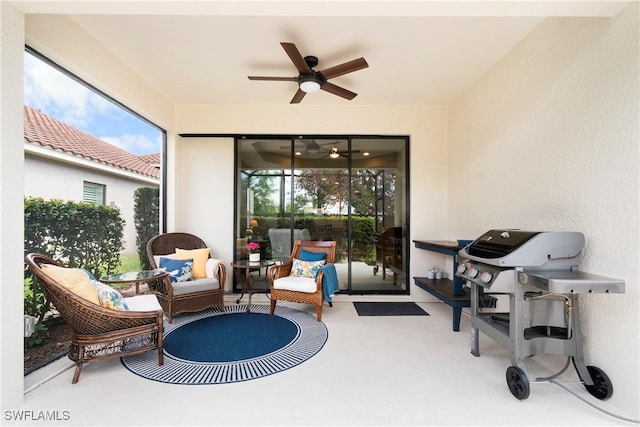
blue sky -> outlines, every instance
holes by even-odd
[[[160,131],[114,104],[35,56],[25,51],[24,56],[24,101],[27,106],[40,110],[46,114],[134,154],[140,155],[160,152],[162,136]]]

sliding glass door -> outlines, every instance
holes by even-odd
[[[280,263],[289,257],[293,241],[297,239],[318,240],[335,240],[337,244],[336,266],[342,293],[407,293],[408,246],[406,241],[408,236],[407,161],[408,140],[404,137],[335,137],[318,136],[309,138],[295,137],[252,137],[237,139],[236,216],[236,259],[247,258],[246,244],[252,241],[260,244],[261,255]]]

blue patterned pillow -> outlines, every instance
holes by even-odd
[[[165,270],[169,274],[170,282],[183,282],[192,280],[192,275],[193,259],[180,259],[182,260],[161,257],[159,261],[159,268]]]
[[[303,261],[299,259],[294,258],[291,272],[289,276],[302,277],[306,277],[315,279],[317,273],[320,268],[325,265],[325,260],[315,261]]]
[[[304,250],[300,250],[300,258],[298,258],[302,261],[313,261],[326,260],[326,253],[322,252],[313,252]]]
[[[101,282],[95,280],[91,280],[91,282],[96,289],[98,294],[98,299],[101,306],[106,308],[123,311],[128,311],[129,309],[126,303],[119,292],[107,285]]]
[[[82,270],[87,273],[87,274],[91,280],[97,280],[97,278],[88,270],[83,268]]]

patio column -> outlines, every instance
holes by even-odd
[[[0,396],[3,410],[14,408],[22,403],[24,386],[23,365],[23,346],[19,345],[23,340],[23,290],[24,206],[23,197],[24,191],[23,176],[24,172],[23,101],[23,58],[25,34],[24,15],[7,2],[0,3],[0,39],[2,43],[0,51],[0,197],[2,204],[0,211],[0,299],[2,306],[0,311],[2,363],[0,367]]]

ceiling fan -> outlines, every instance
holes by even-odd
[[[337,142],[333,144],[333,145],[329,150],[326,155],[321,158],[324,158],[329,157],[333,159],[336,159],[340,157],[348,158],[349,157],[349,153],[360,153],[360,150],[351,150],[350,152],[347,150],[339,150],[337,146],[340,142]]]
[[[296,139],[294,145],[294,150],[298,152],[302,152],[311,154],[315,154],[319,152],[321,145],[316,142],[315,140],[311,139]],[[279,148],[285,150],[290,150],[292,146],[288,145],[284,145]],[[303,145],[299,145],[300,142]]]
[[[300,103],[307,93],[314,92],[320,89],[349,100],[352,100],[357,94],[346,89],[329,82],[328,80],[342,75],[363,69],[368,67],[368,64],[364,58],[359,58],[331,67],[318,71],[312,69],[318,65],[318,58],[314,56],[309,56],[303,57],[294,43],[281,42],[282,46],[300,74],[295,77],[278,77],[256,76],[248,76],[249,80],[282,81],[297,81],[299,88],[290,102],[290,104]]]
[[[335,145],[335,142],[322,143],[320,144],[313,139],[298,138],[294,143],[294,151],[298,152],[302,154],[316,154],[321,151],[322,148],[327,145]],[[288,145],[284,145],[279,148],[285,150],[290,150],[292,146]]]

